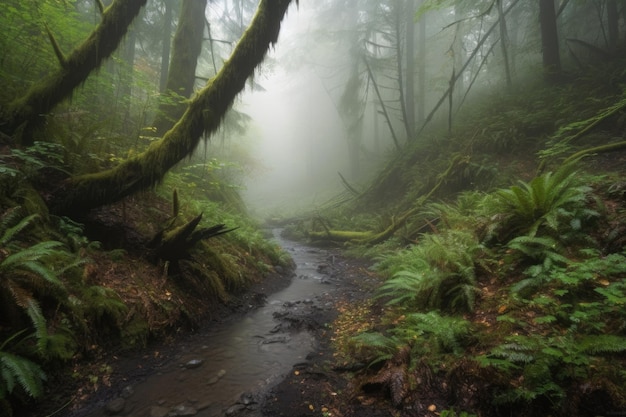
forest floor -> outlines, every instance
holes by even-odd
[[[369,299],[380,280],[370,269],[371,261],[343,256],[339,250],[332,250],[335,261],[324,273],[336,278],[332,291],[326,292],[320,302],[332,308],[300,308],[289,311],[281,319],[294,329],[309,331],[315,338],[314,350],[310,352],[305,361],[298,364],[277,383],[254,394],[255,406],[231,411],[226,415],[248,417],[275,416],[361,416],[368,417],[389,416],[393,409],[382,393],[362,393],[351,378],[351,373],[337,362],[333,344],[338,332],[351,330],[335,327],[334,322],[341,313],[358,311],[358,305]],[[48,384],[45,399],[29,410],[16,410],[17,414],[26,417],[49,416],[86,417],[118,395],[121,387],[131,386],[155,373],[165,364],[174,360],[181,344],[194,337],[195,331],[180,330],[150,343],[146,348],[129,351],[111,350],[74,362],[74,376],[64,372],[52,376]],[[237,320],[263,304],[268,296],[286,287],[292,278],[292,271],[284,270],[270,275],[233,299],[230,303],[220,305],[198,332],[205,330],[211,326]]]
[[[336,346],[343,336],[358,333],[358,328],[350,327],[350,316],[354,325],[364,322],[363,315],[374,314],[383,307],[372,305],[371,297],[380,280],[370,268],[371,261],[344,256],[340,250],[332,250],[335,261],[327,273],[339,278],[333,290],[326,293],[324,302],[333,306],[327,309],[303,308],[282,318],[303,327],[315,336],[316,344],[304,362],[298,364],[277,383],[254,395],[255,406],[235,408],[227,415],[237,417],[305,417],[352,417],[413,416],[435,416],[444,405],[436,392],[420,392],[420,410],[395,409],[382,385],[369,383],[361,377],[354,378],[354,368],[347,368],[336,355]],[[45,400],[30,410],[16,410],[15,414],[26,417],[51,416],[85,417],[92,410],[115,396],[121,386],[131,385],[153,373],[164,363],[172,360],[178,346],[187,338],[193,337],[194,331],[184,327],[170,329],[156,341],[150,342],[146,348],[123,352],[101,348],[90,357],[79,358],[72,364],[73,374],[65,372],[50,376]],[[234,297],[231,302],[217,305],[202,327],[234,320],[263,305],[267,297],[289,285],[293,271],[281,270],[256,283],[245,292]],[[129,265],[120,270],[112,260],[102,260],[94,266],[93,275],[106,275],[106,281],[120,293],[125,293],[130,270],[142,271],[140,292],[148,288],[159,288],[163,279],[156,269]],[[597,156],[590,165],[592,172],[620,171],[626,159],[626,154],[622,152]]]

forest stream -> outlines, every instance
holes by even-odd
[[[273,230],[275,239],[291,256],[296,265],[290,284],[284,289],[269,295],[264,305],[235,320],[219,324],[197,334],[180,344],[161,367],[151,370],[140,382],[111,388],[116,394],[72,413],[74,417],[126,416],[141,417],[248,415],[256,413],[264,393],[277,384],[296,366],[305,363],[315,347],[316,339],[310,329],[324,327],[326,323],[311,323],[312,317],[324,317],[323,311],[333,310],[332,294],[345,288],[333,271],[334,255],[330,251],[310,247],[282,238],[279,230]]]

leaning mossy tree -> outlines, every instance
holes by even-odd
[[[215,132],[236,97],[243,89],[247,80],[263,60],[269,48],[277,42],[281,22],[292,0],[262,0],[259,5],[255,17],[237,45],[233,53],[215,77],[191,99],[184,113],[171,129],[164,134],[161,140],[153,143],[146,151],[123,162],[109,170],[70,178],[64,181],[51,195],[48,201],[50,209],[57,214],[74,215],[85,213],[91,209],[115,202],[125,197],[157,184],[173,166],[193,153],[203,136]],[[74,79],[76,75],[71,73],[73,67],[65,67],[63,72],[71,72],[63,78]],[[125,4],[136,0],[119,0],[115,3]],[[35,85],[27,96],[41,88]]]
[[[277,42],[281,22],[292,0],[262,0],[250,25],[240,40],[231,56],[213,79],[190,100],[184,113],[171,129],[164,134],[161,140],[155,142],[143,153],[133,157],[108,170],[69,178],[63,181],[50,195],[48,202],[50,209],[57,214],[72,215],[81,214],[98,207],[115,202],[159,183],[170,168],[193,153],[203,136],[215,132],[236,97],[244,88],[247,80],[263,60],[269,48]],[[38,116],[49,112],[85,80],[88,75],[102,63],[102,58],[113,52],[145,0],[117,0],[103,12],[103,20],[87,41],[65,58],[61,52],[57,53],[62,67],[58,72],[34,85],[25,96],[17,100],[0,116],[5,133],[20,137],[21,143],[26,144],[33,140],[30,134]],[[101,40],[103,26],[119,26],[112,41]],[[98,49],[103,44],[110,46],[100,55],[94,58],[92,48]],[[118,20],[111,22],[117,9],[123,10]]]
[[[99,68],[104,61],[113,54],[126,34],[130,25],[148,0],[116,0],[108,7],[104,9],[99,1],[102,18],[100,23],[91,33],[83,43],[74,49],[66,56],[61,49],[50,29],[46,29],[59,63],[59,68],[38,82],[32,85],[28,92],[2,109],[0,116],[0,124],[3,133],[13,136],[24,145],[32,145],[34,140],[33,133],[45,123],[45,116],[61,102],[71,96],[74,90],[85,82],[91,73]]]

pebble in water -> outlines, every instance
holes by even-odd
[[[189,361],[183,366],[187,369],[194,369],[200,367],[203,363],[204,361],[201,359],[193,359]]]

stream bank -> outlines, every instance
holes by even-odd
[[[309,247],[277,237],[280,245],[291,254],[296,264],[295,271],[276,276],[252,289],[242,300],[240,309],[223,321],[214,323],[192,335],[183,337],[164,345],[152,347],[140,356],[115,359],[109,387],[68,407],[65,413],[56,414],[71,417],[90,417],[119,416],[123,417],[230,416],[258,417],[262,416],[335,415],[378,416],[377,411],[368,409],[355,414],[329,411],[346,400],[341,394],[348,382],[342,374],[332,370],[331,324],[337,315],[337,304],[362,300],[370,295],[379,280],[368,270],[369,262],[343,257],[337,251]]]

